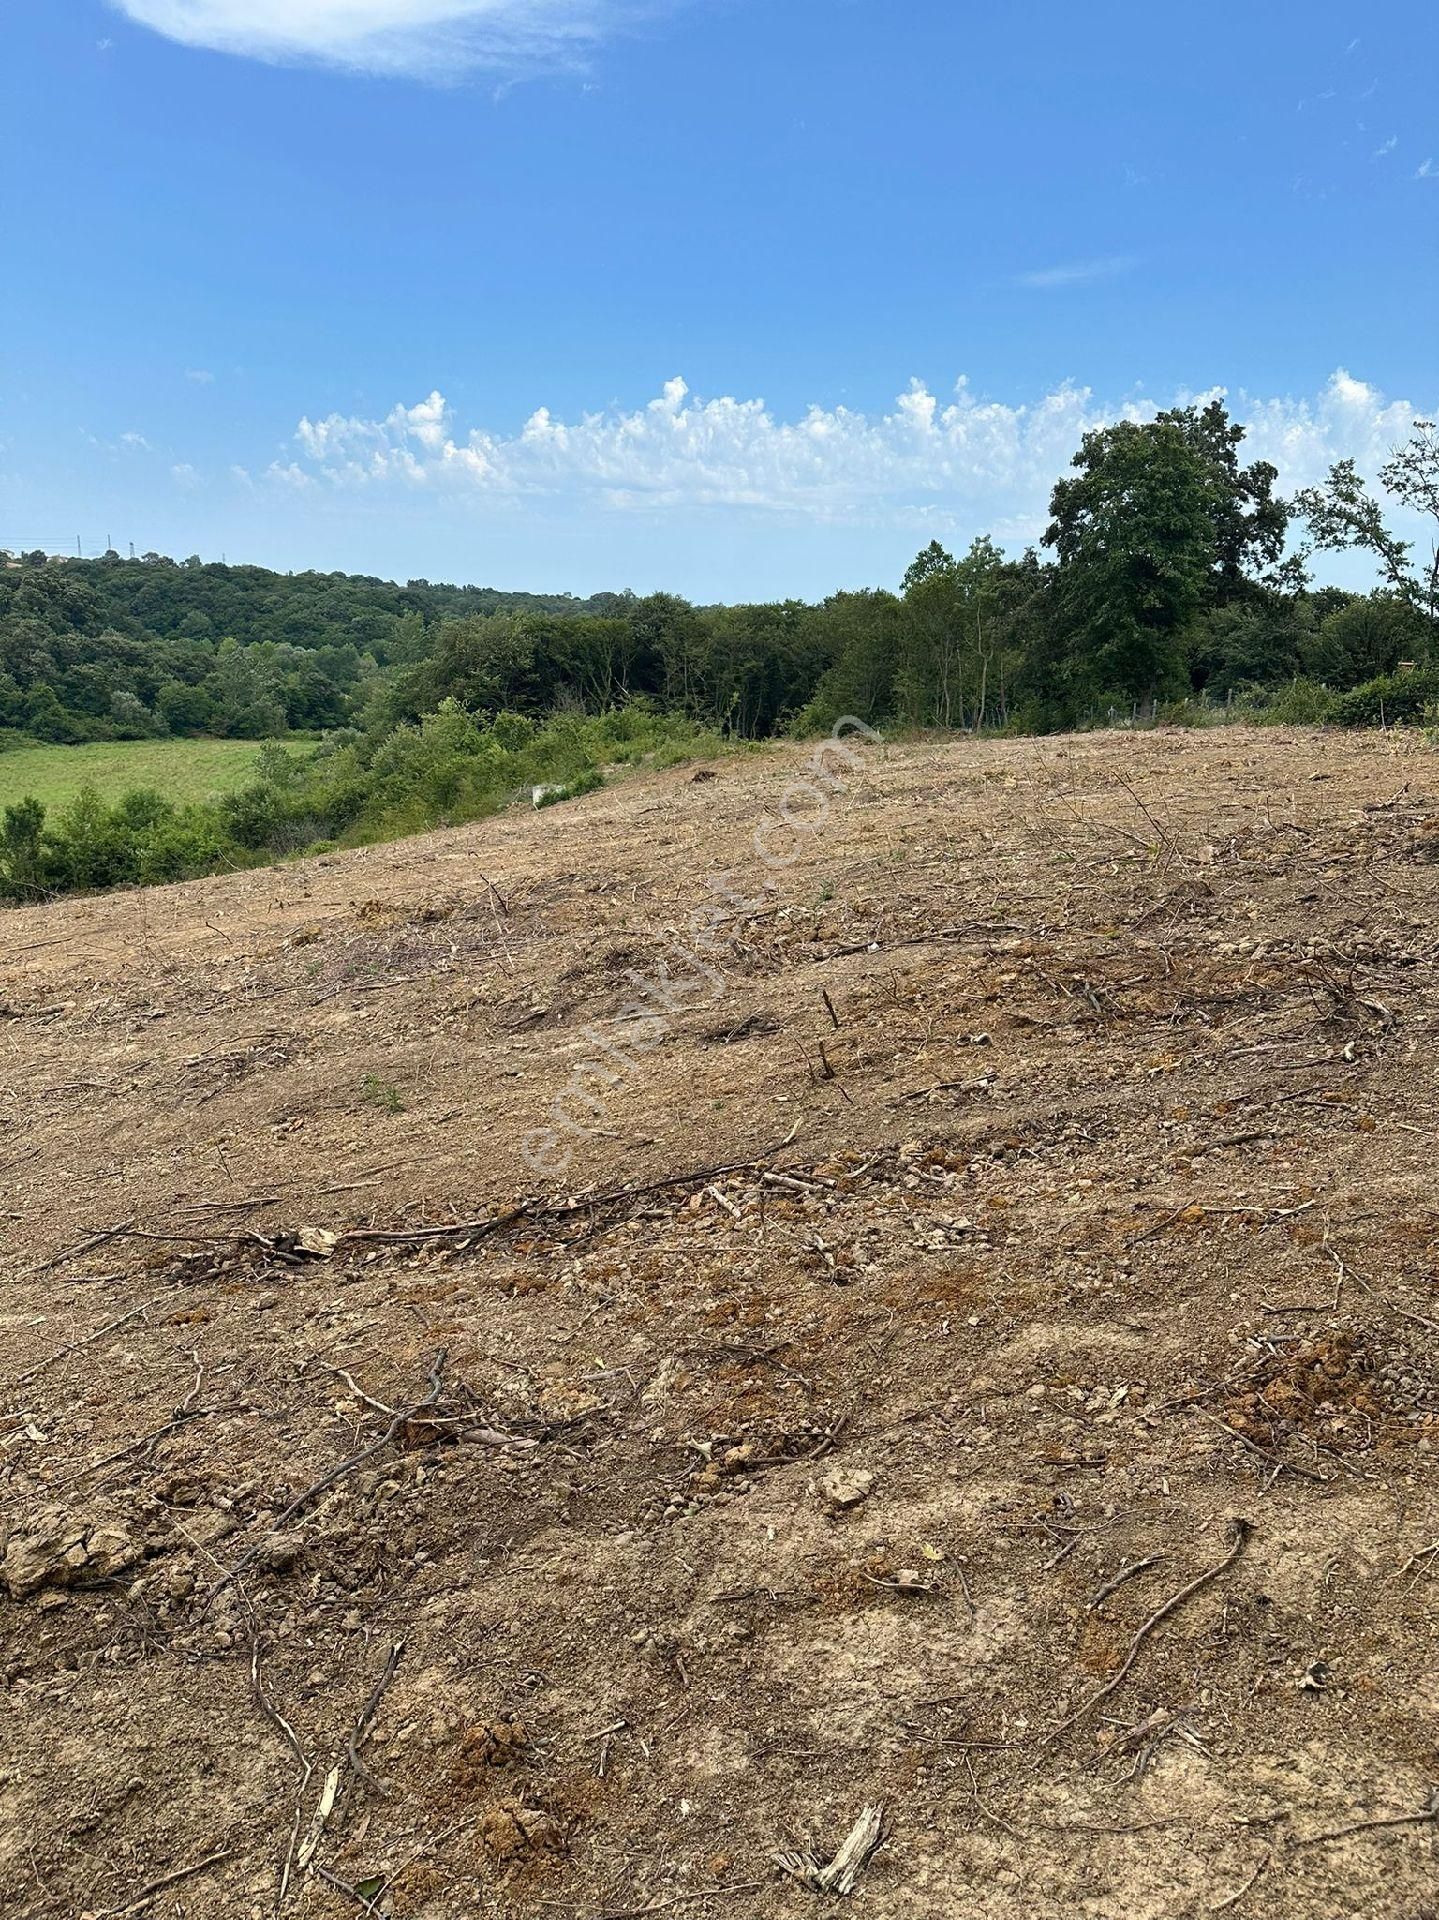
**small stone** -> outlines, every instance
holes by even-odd
[[[819,1489],[827,1504],[833,1509],[844,1510],[857,1506],[869,1496],[874,1484],[874,1474],[864,1469],[837,1467],[828,1472],[819,1480]]]
[[[261,1547],[257,1556],[259,1563],[270,1571],[283,1572],[290,1570],[298,1561],[301,1551],[301,1543],[296,1537],[276,1532]]]

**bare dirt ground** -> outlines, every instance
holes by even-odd
[[[884,1827],[845,1910],[876,1920],[1160,1920],[1217,1913],[1431,1920],[1439,1897],[1439,1289],[1435,1174],[1439,760],[1414,740],[1231,731],[878,749],[792,867],[767,875],[750,842],[804,762],[792,749],[629,780],[573,804],[283,869],[0,916],[0,1913],[333,1917],[809,1920],[832,1900],[809,1884],[869,1807]],[[721,870],[750,898],[721,927],[720,994],[692,992],[556,1186],[518,1153],[578,1063],[640,1031],[631,1007]]]

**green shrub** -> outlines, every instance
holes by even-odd
[[[364,1103],[390,1114],[398,1114],[405,1111],[405,1104],[395,1084],[370,1071],[363,1075],[360,1087],[360,1097]]]
[[[383,840],[487,816],[539,784],[558,788],[546,804],[600,787],[606,765],[642,761],[663,765],[724,750],[725,741],[682,717],[641,704],[592,716],[569,711],[541,724],[508,712],[486,721],[449,700],[419,720],[371,735],[346,732],[304,757],[272,743],[260,753],[253,780],[217,801],[180,809],[151,790],[129,792],[111,808],[89,789],[53,819],[44,810],[10,809],[0,830],[0,897],[14,900],[171,881],[311,850]]]
[[[1379,675],[1339,697],[1335,704],[1334,717],[1338,724],[1350,727],[1413,723],[1422,721],[1427,706],[1439,700],[1439,668],[1427,668]]]
[[[1324,684],[1299,676],[1277,691],[1253,690],[1241,696],[1238,705],[1241,716],[1260,724],[1272,725],[1315,726],[1327,724],[1334,720],[1337,698]]]

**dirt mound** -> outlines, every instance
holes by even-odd
[[[0,1913],[60,1915],[730,1916],[802,1920],[852,1880],[851,1911],[899,1920],[1365,1914],[1424,1920],[1433,1907],[1439,1728],[1435,1126],[1436,760],[1409,741],[1242,731],[866,749],[841,792],[789,749],[623,783],[569,805],[282,869],[0,917],[0,1311]]]

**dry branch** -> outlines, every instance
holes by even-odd
[[[27,1384],[62,1360],[88,1346],[108,1333],[115,1331],[141,1316],[168,1296],[160,1295],[107,1322],[89,1334],[68,1344],[35,1365],[19,1377],[14,1384],[20,1386]]]
[[[232,1855],[228,1848],[213,1853],[189,1866],[174,1871],[148,1884],[134,1901],[121,1908],[108,1909],[94,1916],[94,1920],[127,1920],[152,1905],[159,1896],[170,1888],[199,1875],[211,1867],[230,1859]]]
[[[425,1397],[411,1407],[396,1413],[383,1434],[371,1444],[345,1460],[297,1496],[272,1523],[270,1533],[278,1532],[314,1499],[351,1474],[386,1447],[403,1426],[437,1403],[441,1390],[441,1376],[447,1353],[442,1349],[437,1355],[429,1371],[430,1388]],[[230,1571],[211,1587],[201,1610],[202,1618],[222,1592],[235,1582],[260,1556],[264,1546],[258,1543],[245,1553]]]
[[[352,1772],[360,1779],[371,1778],[360,1757],[360,1752],[384,1696],[395,1676],[405,1649],[405,1643],[402,1638],[393,1644],[384,1670],[351,1731],[346,1744],[346,1755]]]
[[[1431,1795],[1428,1806],[1417,1812],[1356,1821],[1337,1828],[1306,1836],[1296,1836],[1293,1844],[1300,1847],[1322,1844],[1350,1837],[1356,1834],[1439,1822],[1439,1789]]]
[[[1051,1748],[1067,1732],[1117,1691],[1132,1669],[1145,1643],[1155,1630],[1187,1601],[1233,1566],[1243,1552],[1252,1531],[1251,1523],[1237,1516],[1232,1522],[1233,1540],[1229,1551],[1222,1561],[1194,1578],[1163,1603],[1138,1630],[1132,1639],[1123,1662],[1112,1678],[1063,1721],[1050,1736],[1047,1745]]]

